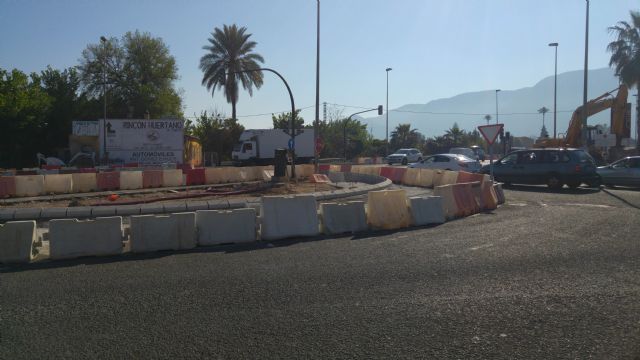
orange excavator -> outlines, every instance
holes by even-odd
[[[611,108],[612,116],[611,132],[616,135],[616,147],[620,147],[625,128],[624,120],[628,94],[628,87],[622,84],[621,86],[594,99],[587,102],[586,107],[586,113],[587,117],[598,113],[604,110]],[[539,139],[533,146],[539,148],[552,147],[570,147],[577,148],[582,146],[581,132],[582,128],[582,118],[583,106],[579,106],[573,113],[570,122],[565,138],[547,139]],[[617,96],[612,96],[617,90]]]

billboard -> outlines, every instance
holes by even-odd
[[[72,134],[78,136],[99,136],[99,127],[101,122],[97,120],[93,121],[72,121]]]
[[[102,149],[106,139],[106,150],[111,161],[121,161],[125,163],[139,163],[145,165],[156,165],[166,163],[182,163],[184,142],[183,134],[184,126],[183,120],[173,119],[150,120],[142,119],[107,119],[104,125],[101,119],[100,124],[100,132],[99,139]]]

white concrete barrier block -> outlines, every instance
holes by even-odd
[[[222,183],[223,181],[223,172],[224,168],[216,167],[205,168],[205,182],[208,184],[215,184]]]
[[[142,171],[120,171],[120,190],[128,190],[139,189],[143,188],[143,176]]]
[[[97,190],[97,180],[96,173],[73,173],[72,176],[72,180],[73,192],[80,193],[85,192],[89,192]]]
[[[434,187],[434,170],[430,169],[420,169],[418,182],[418,186],[431,188]]]
[[[441,196],[427,196],[425,197],[410,197],[409,202],[413,225],[420,226],[430,224],[438,224],[446,222],[443,207],[443,202]]]
[[[32,257],[32,253],[33,243],[37,240],[36,229],[36,221],[16,221],[14,222],[9,222],[4,225],[0,224],[0,263],[25,263],[30,261]]]
[[[175,187],[183,185],[183,177],[182,170],[178,169],[163,169],[163,187]]]
[[[316,200],[313,195],[298,195],[294,196],[262,196],[261,223],[261,236],[263,240],[270,240],[302,236],[313,236],[317,235],[319,230]]]
[[[53,193],[58,194],[71,193],[73,189],[72,183],[73,183],[71,174],[48,174],[44,176],[44,191],[48,194]]]
[[[130,247],[132,252],[137,253],[150,252],[164,250],[170,250],[189,249],[195,247],[196,243],[195,218],[195,213],[191,212],[156,216],[152,215],[131,216],[130,239]]]
[[[20,175],[15,177],[16,189],[16,197],[23,197],[36,196],[44,194],[44,175]]]
[[[256,241],[256,233],[257,225],[256,210],[252,207],[232,210],[205,210],[196,212],[196,223],[198,231],[198,244],[204,246],[228,243],[244,243]]]
[[[368,222],[373,228],[382,229],[395,229],[407,227],[411,225],[411,219],[407,203],[407,199],[405,190],[384,190],[382,191],[372,191],[368,193],[367,212],[367,218]]]
[[[50,220],[49,225],[50,253],[51,259],[62,259],[79,257],[84,256],[99,256],[120,254],[122,251],[122,239],[123,233],[121,217],[106,217],[80,221],[76,219],[62,219]]]
[[[433,194],[442,198],[443,209],[444,213],[446,219],[453,219],[459,216],[460,210],[456,202],[454,194],[452,185],[445,185],[441,186],[435,186],[434,189]]]
[[[344,203],[322,203],[320,206],[320,214],[322,222],[322,229],[325,234],[332,234],[353,233],[365,231],[368,229],[366,218],[365,201],[351,201]]]

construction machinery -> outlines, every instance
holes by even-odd
[[[627,104],[628,88],[624,85],[620,85],[619,87],[596,98],[591,100],[586,103],[586,117],[593,115],[610,108],[612,112],[611,120],[611,133],[616,135],[616,148],[620,149],[623,136],[625,129],[625,113]],[[564,138],[548,139],[546,138],[537,140],[534,146],[538,148],[555,147],[567,147],[578,148],[583,146],[581,134],[583,123],[583,116],[584,106],[580,106],[573,112],[568,129]],[[589,151],[597,158],[603,158],[591,145]],[[615,96],[613,94],[617,92]]]

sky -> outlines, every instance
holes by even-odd
[[[363,108],[385,104],[387,67],[394,68],[389,74],[389,109],[407,104],[418,104],[467,92],[494,89],[506,90],[532,86],[544,77],[553,75],[554,53],[547,43],[558,42],[558,72],[584,69],[585,0],[321,0],[320,21],[320,120],[323,116],[322,103],[326,102],[346,116]],[[17,68],[26,72],[41,71],[48,65],[60,69],[77,65],[83,49],[90,43],[98,43],[100,36],[119,37],[128,31],[145,31],[163,39],[176,59],[180,78],[175,86],[183,92],[184,114],[189,117],[214,109],[230,116],[231,107],[220,93],[211,94],[201,85],[202,73],[198,66],[200,57],[205,54],[203,47],[214,28],[227,24],[244,25],[257,43],[255,50],[265,58],[264,66],[279,71],[288,82],[306,123],[312,122],[315,116],[316,24],[316,0],[109,0],[0,0],[0,68]],[[621,20],[629,20],[629,10],[640,10],[638,0],[590,0],[589,69],[607,67],[610,55],[605,47],[613,38],[606,29]],[[237,105],[238,119],[246,128],[271,128],[271,114],[292,108],[283,83],[273,74],[265,73],[265,84],[251,96],[242,91]]]

